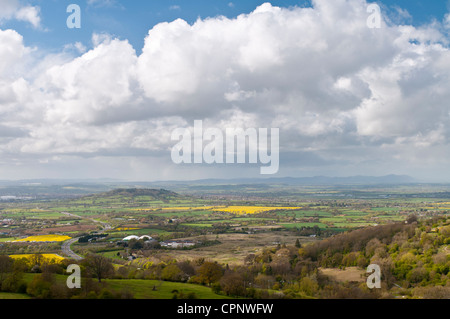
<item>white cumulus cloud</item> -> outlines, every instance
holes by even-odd
[[[191,127],[196,118],[211,127],[280,127],[281,173],[283,166],[303,170],[302,156],[309,153],[309,165],[333,163],[333,170],[347,169],[351,172],[360,165],[361,171],[374,169],[373,163],[384,163],[379,167],[387,167],[404,157],[402,169],[420,162],[419,152],[429,150],[430,154],[446,155],[449,143],[450,57],[448,38],[436,24],[417,27],[384,22],[379,30],[367,27],[367,2],[363,0],[314,0],[311,8],[282,8],[265,3],[250,13],[231,19],[224,17],[201,19],[192,24],[180,19],[155,25],[147,34],[142,52],[139,56],[128,41],[101,34],[93,34],[94,48],[88,51],[76,43],[72,46],[82,55],[72,59],[62,55],[57,59],[44,58],[35,62],[35,70],[25,70],[34,51],[24,45],[22,36],[11,30],[0,31],[0,113],[0,134],[5,131],[5,138],[0,140],[0,152],[14,158],[14,154],[31,155],[50,165],[58,158],[58,166],[66,158],[98,156],[102,158],[128,158],[127,175],[134,166],[142,169],[144,161],[136,161],[136,157],[150,156],[167,178],[170,165],[163,161],[170,161],[170,133],[176,127]],[[3,12],[4,19],[17,13],[12,5],[7,13]],[[283,165],[283,151],[291,153]]]
[[[31,24],[35,28],[41,27],[40,7],[36,6],[33,6],[25,4],[18,0],[0,0],[0,22],[7,20],[14,19],[27,22]]]

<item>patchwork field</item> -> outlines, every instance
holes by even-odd
[[[365,191],[363,196],[381,197],[376,199],[338,198],[343,194],[354,190],[325,190],[311,187],[289,188],[275,187],[280,196],[274,197],[256,197],[250,200],[251,196],[262,194],[255,187],[241,189],[247,198],[241,199],[232,198],[212,199],[205,197],[186,196],[167,191],[155,191],[149,195],[145,191],[119,190],[67,200],[37,202],[7,203],[0,205],[0,219],[15,221],[13,225],[5,224],[0,239],[2,243],[12,238],[21,241],[63,241],[81,234],[104,230],[107,224],[110,228],[108,232],[112,238],[122,238],[128,235],[147,235],[159,237],[164,239],[183,236],[187,233],[194,235],[202,235],[208,233],[256,232],[280,228],[294,233],[294,236],[330,234],[356,228],[371,226],[405,220],[411,214],[422,215],[449,214],[450,206],[448,200],[441,200],[434,198],[402,197],[410,189],[392,189],[391,196],[397,196],[396,200],[382,198],[379,189]],[[321,199],[311,199],[311,194],[322,195]],[[22,238],[27,235],[34,235],[39,237]],[[45,238],[50,234],[53,238]]]
[[[288,294],[290,299],[314,296],[314,274],[311,264],[333,281],[345,285],[349,282],[361,283],[365,277],[361,266],[370,261],[370,256],[362,261],[351,255],[345,257],[345,267],[339,264],[349,252],[325,250],[316,254],[308,249],[331,238],[327,245],[333,246],[334,236],[348,235],[350,231],[360,229],[365,233],[371,233],[373,227],[407,225],[419,220],[430,220],[450,215],[450,191],[422,193],[424,188],[419,186],[420,193],[414,193],[415,187],[358,190],[352,189],[322,189],[318,186],[292,187],[278,185],[273,187],[237,186],[235,191],[230,192],[231,187],[203,187],[200,194],[195,187],[185,189],[196,194],[182,194],[162,189],[130,188],[118,188],[107,192],[78,197],[47,200],[5,201],[0,203],[0,255],[9,255],[13,260],[26,259],[30,273],[25,274],[26,284],[37,287],[30,295],[39,294],[39,278],[32,272],[41,270],[44,263],[53,263],[61,267],[63,258],[69,258],[73,261],[84,260],[98,256],[109,258],[115,272],[106,279],[108,293],[102,293],[106,286],[99,286],[94,295],[106,297],[111,293],[127,296],[127,291],[132,291],[134,298],[150,299],[194,295],[201,298],[224,298],[224,294],[216,294],[205,283],[201,269],[202,265],[209,263],[219,267],[221,276],[227,273],[226,269],[235,271],[234,276],[244,276],[239,272],[246,266],[253,281],[248,283],[260,287],[254,293]],[[423,228],[423,241],[440,246],[432,260],[447,263],[449,225],[443,223],[437,226]],[[385,249],[396,257],[395,249],[406,249],[401,235],[394,237],[400,244]],[[446,270],[445,265],[433,269],[428,265],[431,274],[443,275]],[[419,266],[417,273],[405,275],[398,280],[410,280],[410,276],[420,276],[423,271]],[[217,284],[227,288],[227,279]],[[305,271],[311,277],[302,282]],[[59,269],[56,279],[64,279]],[[416,256],[411,252],[408,258],[414,261]],[[56,287],[54,293],[61,293],[61,287]],[[425,256],[420,262],[430,262]],[[14,297],[6,294],[2,298]]]

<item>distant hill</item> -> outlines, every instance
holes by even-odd
[[[26,198],[68,198],[86,196],[93,194],[100,196],[112,196],[120,194],[127,197],[140,196],[151,196],[156,200],[171,197],[182,196],[177,193],[167,191],[171,189],[182,193],[180,189],[193,186],[206,188],[214,186],[225,187],[224,190],[236,190],[236,185],[249,185],[261,188],[269,188],[273,185],[298,186],[349,186],[392,185],[424,183],[406,175],[388,175],[379,177],[371,176],[329,177],[325,176],[305,177],[236,178],[228,179],[206,179],[186,181],[157,181],[153,182],[119,181],[110,179],[74,180],[42,179],[10,181],[0,180],[0,201],[14,200]]]
[[[376,177],[374,176],[361,176],[339,177],[328,177],[324,176],[306,177],[256,178],[226,179],[207,179],[188,181],[171,181],[148,183],[155,185],[197,184],[206,185],[215,185],[219,184],[223,185],[238,184],[275,184],[298,185],[360,185],[383,184],[405,184],[418,182],[413,178],[406,175],[395,175],[390,175]]]
[[[107,192],[94,194],[87,197],[104,198],[118,196],[127,197],[131,197],[131,198],[139,196],[145,196],[153,198],[155,200],[166,200],[175,198],[181,196],[174,192],[168,190],[162,189],[133,188],[119,188]]]

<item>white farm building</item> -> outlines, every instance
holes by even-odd
[[[122,239],[122,241],[129,241],[133,239],[139,240],[144,239],[150,240],[153,238],[147,235],[144,235],[139,237],[135,235],[131,235],[129,236],[128,236]]]

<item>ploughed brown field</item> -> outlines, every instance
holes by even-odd
[[[94,225],[70,225],[66,226],[62,226],[56,227],[46,228],[39,230],[32,230],[26,231],[26,235],[44,235],[53,233],[57,233],[78,232],[86,232],[98,229],[98,226]]]
[[[361,269],[357,267],[347,267],[346,269],[328,268],[319,268],[320,271],[325,275],[339,282],[362,282],[366,281],[365,272]]]

